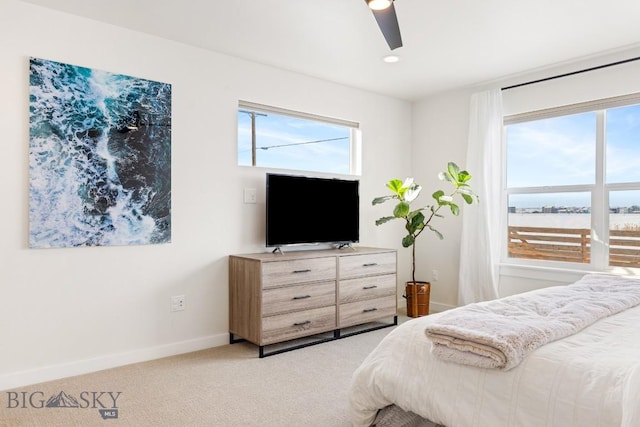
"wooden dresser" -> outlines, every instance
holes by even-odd
[[[363,247],[333,250],[295,251],[282,254],[264,253],[233,255],[229,256],[229,328],[231,343],[246,340],[259,346],[260,357],[350,335],[347,328],[393,317],[393,323],[378,323],[363,331],[376,329],[397,324],[397,307],[396,284],[397,255],[395,250]],[[300,345],[296,345],[265,354],[265,346],[328,332],[332,334]]]

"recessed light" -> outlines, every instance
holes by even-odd
[[[368,6],[373,10],[382,10],[387,8],[390,7],[392,0],[367,0]]]
[[[398,56],[394,55],[388,55],[383,58],[383,60],[384,62],[389,63],[395,63],[399,61],[400,59]]]

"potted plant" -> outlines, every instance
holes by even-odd
[[[460,170],[457,164],[449,161],[447,170],[438,174],[440,180],[450,182],[453,186],[453,191],[448,194],[441,190],[436,191],[431,195],[435,203],[412,210],[411,205],[420,194],[422,187],[414,182],[413,178],[408,178],[403,181],[396,179],[390,180],[386,185],[392,194],[373,199],[372,206],[391,200],[397,200],[392,216],[386,216],[378,219],[375,225],[380,225],[396,219],[404,220],[406,233],[402,240],[403,247],[412,249],[412,269],[411,282],[407,282],[404,296],[407,300],[407,314],[411,317],[416,317],[428,314],[429,304],[430,282],[416,281],[415,275],[416,265],[416,251],[415,246],[416,240],[426,229],[434,232],[441,240],[444,236],[430,224],[435,217],[444,217],[440,210],[446,208],[455,216],[459,215],[461,209],[455,202],[455,197],[459,195],[468,205],[478,200],[477,196],[472,190],[468,183],[472,176],[465,170]],[[419,294],[423,295],[422,299],[424,302],[426,295],[426,310],[418,305]]]

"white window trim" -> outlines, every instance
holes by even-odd
[[[243,108],[263,112],[295,117],[310,120],[322,122],[347,127],[358,129],[359,127],[359,123],[354,121],[347,120],[324,116],[287,109],[279,107],[269,106],[262,104],[242,100],[238,100],[238,108]]]
[[[610,191],[640,189],[640,183],[626,183],[604,184],[606,153],[604,137],[606,133],[604,110],[632,105],[640,103],[640,92],[626,95],[516,114],[503,117],[502,148],[502,190],[500,232],[503,247],[500,265],[500,275],[509,275],[530,278],[539,278],[541,273],[547,273],[556,277],[562,273],[572,275],[577,273],[600,272],[615,274],[627,274],[634,273],[640,275],[640,269],[624,267],[608,266],[608,260],[609,216],[609,204],[608,195]],[[507,125],[596,111],[596,184],[508,188],[506,184],[507,158],[506,135],[505,129]],[[508,258],[508,195],[513,194],[523,194],[557,192],[579,192],[590,191],[592,196],[591,221],[592,237],[591,242],[592,260],[590,264],[518,258]],[[594,211],[593,206],[599,206],[600,210]]]
[[[325,116],[266,105],[244,100],[239,100],[237,110],[243,110],[252,111],[258,113],[273,114],[292,117],[335,125],[350,128],[350,157],[349,172],[341,175],[350,176],[361,176],[362,172],[362,134],[360,130],[360,124],[354,121]],[[290,169],[293,171],[305,173],[320,174],[326,174],[326,171],[321,171],[301,169]],[[257,168],[265,168],[264,166],[254,165],[248,167]]]
[[[584,102],[570,105],[566,105],[550,108],[523,113],[508,115],[504,117],[503,124],[506,125],[532,121],[574,114],[603,110],[631,105],[640,103],[640,92],[631,94],[598,100]]]

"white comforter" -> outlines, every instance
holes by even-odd
[[[439,314],[414,319],[402,324],[392,331],[367,358],[354,374],[350,395],[351,418],[354,426],[370,426],[378,410],[392,403],[448,427],[544,427],[613,427],[640,427],[640,305],[599,321],[575,334],[537,349],[509,372],[462,365],[437,359],[431,353],[431,343],[425,336],[425,326],[436,320]]]
[[[480,303],[471,304],[448,311],[426,327],[426,335],[434,343],[432,353],[442,359],[483,368],[494,368],[508,370],[518,365],[523,358],[542,345],[572,335],[599,320],[640,304],[640,280],[601,274],[587,274],[574,284],[550,287]]]

